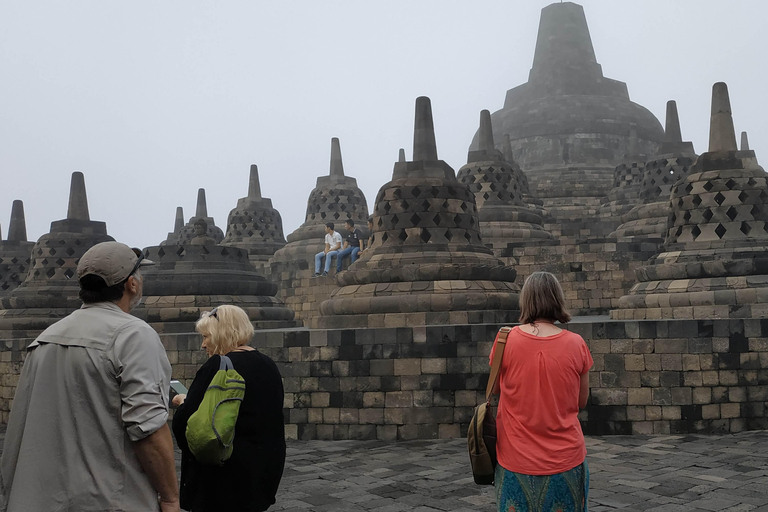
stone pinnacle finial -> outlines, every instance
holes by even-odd
[[[709,152],[720,151],[737,151],[734,125],[732,117],[732,113],[727,86],[723,81],[713,84],[710,126]]]
[[[183,208],[179,205],[176,210],[174,229],[173,233],[179,233],[184,225],[184,219]]]
[[[668,100],[666,107],[665,138],[665,141],[669,143],[678,143],[682,142],[682,138],[679,118],[676,101],[672,100]]]
[[[506,161],[511,162],[514,160],[511,146],[511,142],[509,134],[504,134],[504,140],[502,148],[502,152]]]
[[[331,149],[330,172],[330,176],[344,177],[344,172],[339,139],[335,137],[331,139]]]
[[[7,241],[20,241],[27,242],[27,236],[24,211],[23,202],[20,200],[14,200],[12,204],[12,208]]]
[[[490,151],[495,149],[495,145],[491,120],[491,113],[487,110],[482,110],[480,114],[479,141],[479,150],[484,151]]]
[[[89,221],[90,219],[85,185],[84,176],[82,172],[77,171],[72,173],[67,219],[72,220],[80,220]]]
[[[742,131],[741,134],[741,139],[740,150],[742,151],[746,151],[750,150],[748,139],[748,136],[746,131]]]
[[[430,98],[422,96],[416,99],[414,131],[413,161],[438,161],[432,112]]]
[[[406,161],[406,157],[404,148],[400,148],[399,151],[398,163],[399,162],[404,162]]]
[[[258,168],[256,164],[252,164],[250,168],[249,186],[248,193],[248,198],[256,200],[262,199],[258,172]]]
[[[637,132],[635,129],[630,129],[629,142],[628,157],[633,158],[637,158],[639,155],[639,144]]]
[[[195,216],[204,218],[208,217],[207,208],[205,189],[201,187],[198,191],[196,210]]]

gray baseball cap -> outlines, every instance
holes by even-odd
[[[154,264],[151,260],[145,259],[140,249],[131,247],[119,242],[112,241],[100,243],[90,248],[81,258],[77,267],[78,281],[87,275],[94,275],[102,278],[107,286],[111,287],[124,281],[141,267]]]

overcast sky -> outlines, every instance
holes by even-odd
[[[245,1],[208,2],[192,1],[137,2],[0,0],[0,224],[5,238],[13,199],[23,199],[30,241],[48,232],[51,221],[65,218],[71,171],[84,172],[92,220],[106,221],[109,235],[139,248],[159,244],[173,227],[176,206],[183,206],[186,220],[194,214],[197,188],[206,188],[209,213],[224,230],[228,213],[247,192],[249,165],[259,165],[262,192],[281,213],[286,236],[303,223],[307,200],[318,176],[329,174],[330,138],[339,136],[346,175],[355,177],[370,204],[390,175],[400,147],[411,157],[415,97],[426,94],[432,101],[439,157],[458,170],[463,164],[482,109],[500,110],[507,90],[526,81],[532,62],[541,8],[552,2],[544,0]],[[663,124],[666,100],[677,99],[684,140],[692,140],[698,154],[707,150],[711,84],[724,80],[729,87],[737,132],[746,130],[759,159],[768,159],[768,66],[767,3],[763,0],[583,0],[597,59],[607,77],[627,82],[631,99],[651,110]]]

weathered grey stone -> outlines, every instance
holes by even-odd
[[[82,255],[95,244],[114,239],[107,234],[105,222],[90,221],[84,177],[81,172],[73,172],[71,180],[68,214],[66,219],[52,222],[50,232],[39,239],[32,248],[29,267],[26,277],[18,287],[0,299],[0,330],[11,329],[35,329],[44,328],[82,305],[78,296],[79,286],[76,277],[77,263]]]
[[[490,112],[484,109],[480,116],[480,150],[469,150],[467,164],[460,169],[456,180],[468,186],[475,196],[482,237],[485,244],[493,248],[496,254],[500,255],[510,242],[537,239],[552,240],[552,235],[543,229],[541,216],[524,201],[521,171],[515,162],[505,162],[502,152],[495,148]]]
[[[710,125],[709,152],[726,151],[737,151],[735,132],[732,116],[732,112],[728,92],[727,85],[721,81],[713,85],[711,116]]]
[[[269,263],[270,267],[270,275],[278,285],[279,295],[296,313],[297,319],[307,322],[320,314],[319,307],[321,302],[326,299],[336,287],[335,281],[327,278],[311,279],[314,272],[314,256],[324,249],[325,223],[333,222],[336,230],[344,235],[344,221],[350,219],[367,235],[368,208],[364,194],[358,187],[355,178],[344,175],[339,139],[334,138],[331,142],[331,162],[329,175],[318,177],[315,189],[310,194],[307,204],[305,222],[292,233],[287,236],[287,244],[275,252]],[[335,260],[332,266],[332,273],[335,268]]]
[[[452,169],[443,161],[422,159],[436,157],[436,149],[430,102],[425,96],[416,100],[414,139],[414,162],[396,162],[393,172],[393,179],[379,190],[373,221],[372,244],[367,254],[336,279],[340,287],[321,306],[319,325],[326,327],[369,327],[372,315],[384,315],[385,326],[388,314],[400,325],[410,317],[418,316],[420,322],[430,322],[425,313],[451,312],[454,319],[464,318],[463,323],[480,323],[486,320],[483,315],[486,311],[501,321],[510,321],[517,316],[517,293],[519,289],[514,283],[515,271],[492,256],[491,251],[482,244],[474,196],[468,188],[457,181]]]
[[[227,224],[227,235],[220,244],[237,247],[247,250],[251,260],[258,268],[265,267],[269,259],[275,252],[286,244],[283,233],[282,220],[279,212],[273,208],[271,200],[262,197],[257,165],[253,164],[250,169],[248,196],[238,200],[237,205],[229,214]]]
[[[0,295],[7,294],[21,284],[26,277],[29,266],[31,252],[34,244],[27,241],[27,237],[23,204],[21,200],[13,200],[11,216],[9,226],[8,239],[3,241],[0,235]]]
[[[740,147],[741,151],[747,151],[750,149],[749,146],[748,136],[746,131],[742,131],[741,134],[741,142]]]
[[[664,250],[637,272],[638,282],[619,302],[619,309],[611,312],[613,318],[648,318],[651,313],[657,318],[762,318],[768,311],[768,183],[768,176],[758,164],[754,151],[737,151],[726,85],[718,82],[713,89],[710,145],[716,149],[700,155],[686,177],[672,186]]]
[[[200,224],[200,220],[205,223],[205,236],[210,239],[216,244],[221,243],[224,237],[224,233],[220,228],[216,226],[213,218],[208,216],[205,189],[201,188],[198,191],[195,215],[179,231],[173,243],[170,238],[166,240],[166,244],[176,244],[187,245],[192,243],[195,238],[199,236],[196,232],[195,223]],[[207,239],[204,244],[210,244]],[[199,241],[194,243],[201,243]]]

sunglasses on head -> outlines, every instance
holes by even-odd
[[[206,316],[210,316],[218,320],[219,320],[217,314],[218,307],[214,307]]]
[[[135,254],[136,254],[137,258],[137,260],[133,268],[129,274],[128,277],[132,276],[138,269],[144,259],[145,259],[143,254],[140,250],[136,249],[132,249]]]

